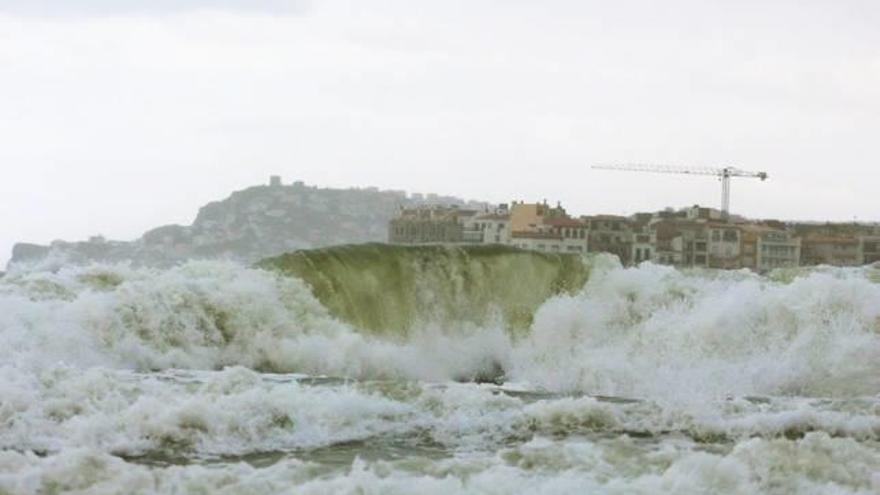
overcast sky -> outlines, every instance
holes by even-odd
[[[291,0],[255,1],[91,0],[76,1],[0,0],[0,264],[5,262],[15,241],[79,240],[95,234],[130,240],[155,225],[191,222],[200,205],[276,175],[322,186],[368,186],[450,194],[499,202],[515,199],[561,201],[572,213],[631,212],[698,203],[717,206],[721,188],[713,178],[590,170],[591,163],[634,162],[736,166],[770,173],[770,181],[734,180],[731,209],[748,216],[796,219],[880,220],[880,2],[873,0],[625,0],[613,1],[547,0]]]

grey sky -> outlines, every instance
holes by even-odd
[[[31,16],[72,17],[127,15],[158,15],[198,10],[221,10],[278,14],[304,13],[308,4],[308,0],[139,0],[2,0],[0,4],[0,11],[11,14]]]
[[[490,200],[535,199],[561,200],[574,213],[629,212],[696,203],[717,205],[720,186],[710,178],[592,171],[587,164],[601,162],[650,162],[737,166],[770,172],[770,181],[737,180],[733,183],[732,209],[751,216],[807,219],[880,220],[875,188],[880,178],[880,28],[880,3],[872,1],[634,1],[413,0],[269,2],[201,1],[180,9],[177,2],[48,2],[0,1],[0,210],[0,263],[4,262],[14,241],[47,242],[55,238],[82,239],[94,233],[127,240],[158,224],[191,222],[198,206],[275,174],[324,186],[367,186],[447,193]]]

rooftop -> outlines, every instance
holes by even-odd
[[[577,219],[561,217],[556,218],[549,218],[544,220],[544,224],[547,225],[557,227],[571,227],[582,228],[586,227],[586,223],[583,221]]]
[[[555,234],[542,232],[524,231],[516,231],[511,234],[512,238],[540,239],[557,240],[562,240],[562,236]]]

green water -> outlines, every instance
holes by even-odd
[[[538,253],[505,246],[398,246],[382,244],[363,244],[294,252],[260,262],[258,266],[300,278],[311,286],[316,297],[335,315],[357,327],[376,333],[405,335],[414,325],[427,322],[484,325],[501,321],[515,331],[522,331],[528,328],[538,307],[549,298],[559,293],[573,293],[581,289],[589,276],[589,263],[580,255]]]

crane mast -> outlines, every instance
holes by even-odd
[[[722,185],[721,208],[722,212],[725,217],[729,216],[730,198],[730,178],[735,177],[757,178],[764,182],[769,176],[766,172],[755,172],[747,171],[734,167],[686,167],[667,165],[639,164],[615,164],[613,165],[593,165],[592,169],[599,169],[625,171],[660,173],[695,175],[706,175],[718,177]]]

